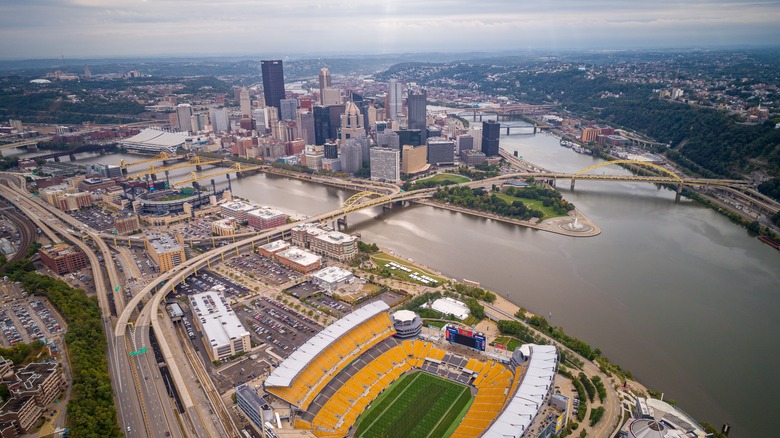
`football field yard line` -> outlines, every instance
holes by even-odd
[[[441,416],[438,422],[431,429],[426,438],[429,438],[434,431],[436,431],[439,425],[447,416],[456,404],[456,403],[462,396],[465,391],[470,390],[466,387],[463,387],[461,391],[458,394],[453,400],[449,407]]]
[[[379,413],[374,420],[368,426],[363,433],[363,435],[367,435],[370,430],[374,425],[377,421],[379,419],[398,401],[400,400],[402,395],[411,387],[412,387],[414,383],[417,379],[421,373],[416,373],[412,380],[394,400]]]

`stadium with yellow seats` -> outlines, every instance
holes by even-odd
[[[552,380],[557,369],[557,353],[552,346],[524,345],[511,356],[503,356],[500,361],[478,352],[459,347],[457,353],[446,343],[437,343],[417,338],[413,339],[398,337],[387,303],[377,301],[364,306],[327,327],[295,351],[270,374],[263,385],[266,392],[290,404],[294,428],[308,431],[316,437],[342,437],[355,435],[355,425],[361,416],[382,392],[402,377],[419,371],[461,384],[471,391],[471,404],[459,418],[457,426],[449,429],[448,435],[457,438],[512,436],[521,437],[552,390]]]

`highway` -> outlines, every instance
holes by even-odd
[[[111,262],[111,254],[108,247],[96,233],[75,219],[14,187],[7,187],[1,194],[9,199],[18,199],[17,204],[33,221],[40,222],[40,218],[46,218],[54,228],[59,227],[60,234],[79,248],[88,257],[93,273],[97,295],[103,317],[104,330],[106,334],[109,369],[112,379],[120,424],[124,433],[130,436],[165,436],[165,431],[171,430],[171,436],[179,436],[177,422],[169,416],[173,411],[156,366],[148,366],[138,373],[138,364],[132,364],[128,356],[127,344],[115,336],[109,301],[109,292],[122,285],[115,267]],[[101,251],[106,263],[101,263],[92,249],[80,239],[80,232],[72,236],[68,228],[81,230],[94,241]],[[114,295],[119,298],[117,309],[119,312],[125,297],[120,292]],[[107,285],[100,265],[104,265],[109,277]],[[138,362],[146,356],[139,355],[133,360]],[[47,226],[42,223],[37,223],[42,229]],[[139,388],[143,398],[139,398],[139,392]],[[65,225],[57,223],[61,220]]]

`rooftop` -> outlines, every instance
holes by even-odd
[[[330,283],[338,282],[353,276],[353,275],[350,271],[334,266],[330,266],[316,272],[311,275],[314,277],[325,282]]]
[[[292,247],[288,249],[278,253],[277,254],[278,257],[282,257],[295,262],[301,265],[306,266],[314,264],[320,261],[321,257],[296,247]]]
[[[257,208],[247,212],[247,215],[255,216],[261,219],[271,219],[279,216],[283,216],[285,214],[281,211],[265,207],[260,207],[262,208]]]
[[[55,258],[77,253],[78,251],[72,246],[66,243],[55,243],[57,244],[48,245],[41,248],[41,251],[51,258]]]
[[[209,291],[190,296],[190,301],[194,314],[200,318],[205,337],[212,346],[220,346],[229,344],[231,340],[238,339],[248,334],[248,332],[230,307],[222,294],[214,291]]]
[[[289,387],[293,381],[309,364],[315,358],[333,343],[350,331],[376,315],[389,310],[389,306],[384,301],[376,301],[358,309],[335,322],[310,339],[294,352],[277,367],[265,381],[265,386],[278,387]]]
[[[273,253],[286,249],[290,247],[289,243],[288,243],[283,240],[278,240],[271,242],[264,245],[260,246],[260,248],[266,251]]]
[[[222,205],[223,208],[234,211],[241,211],[248,212],[252,210],[257,208],[257,207],[242,201],[231,201]]]
[[[179,244],[171,235],[164,233],[150,233],[146,235],[149,242],[158,253],[164,253],[181,250],[182,248]]]

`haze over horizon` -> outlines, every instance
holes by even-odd
[[[488,0],[477,3],[465,0],[400,0],[334,1],[327,4],[319,0],[288,0],[273,2],[234,0],[218,3],[195,0],[46,0],[32,3],[26,0],[6,0],[0,6],[0,59],[154,56],[235,56],[259,53],[344,53],[367,54],[374,53],[496,51],[531,49],[563,50],[759,46],[777,44],[780,40],[780,1],[702,0],[691,2],[660,0],[653,2],[555,0],[535,3],[518,1]]]

